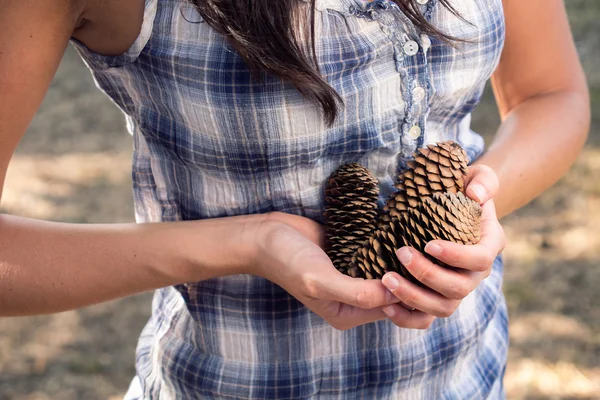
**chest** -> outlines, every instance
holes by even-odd
[[[362,160],[379,176],[393,176],[398,158],[405,159],[418,147],[433,141],[453,139],[465,144],[461,134],[469,135],[469,126],[462,122],[478,102],[485,83],[499,60],[505,34],[501,0],[453,0],[453,5],[461,17],[457,17],[434,0],[429,0],[420,10],[434,26],[459,40],[450,44],[422,33],[394,2],[383,0],[318,0],[315,18],[316,50],[321,74],[343,99],[338,117],[332,126],[327,126],[318,106],[304,98],[296,88],[276,76],[266,76],[260,81],[255,80],[243,60],[224,38],[203,20],[192,4],[179,0],[146,0],[146,16],[152,11],[152,20],[144,18],[142,29],[144,36],[125,57],[89,58],[99,66],[96,74],[100,85],[135,122],[136,134],[144,137],[151,153],[189,169],[209,171],[228,171],[241,176],[258,173],[271,174],[296,168],[312,171],[328,171],[323,165],[334,167],[342,162]],[[310,182],[320,182],[322,177],[318,174]]]
[[[339,117],[332,127],[326,127],[319,109],[304,98],[294,87],[275,76],[266,76],[260,81],[255,80],[243,60],[224,38],[203,20],[192,4],[166,0],[159,2],[159,19],[168,23],[155,26],[153,35],[140,57],[140,67],[157,76],[154,89],[163,92],[166,97],[175,96],[184,125],[193,126],[200,132],[227,140],[221,132],[246,132],[250,143],[254,143],[258,132],[267,140],[287,137],[308,141],[324,133],[327,139],[346,137],[349,130],[359,135],[370,130],[382,132],[384,142],[388,142],[384,132],[393,131],[399,136],[417,125],[412,131],[415,140],[425,130],[424,117],[441,118],[463,117],[476,105],[483,86],[497,65],[503,44],[504,26],[501,0],[456,0],[452,3],[459,16],[454,14],[434,0],[429,0],[420,10],[433,26],[458,39],[451,43],[423,34],[394,2],[383,0],[318,0],[315,18],[316,50],[321,74],[343,99]],[[364,143],[373,143],[373,137],[357,138]]]

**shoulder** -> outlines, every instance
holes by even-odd
[[[70,0],[76,2],[82,11],[78,19],[78,24],[73,37],[81,42],[94,52],[105,55],[118,55],[123,53],[132,45],[139,34],[143,20],[145,0]]]

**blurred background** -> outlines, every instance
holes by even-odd
[[[600,79],[600,0],[567,0],[567,5],[576,42],[588,77],[594,115],[589,140],[577,163],[560,182],[526,207],[503,221],[510,243],[506,253],[506,278],[504,287],[510,311],[511,349],[505,384],[509,399],[600,399]],[[94,86],[88,71],[73,50],[69,49],[42,106],[12,160],[0,211],[38,218],[83,223],[133,221],[130,169],[132,140],[125,130],[123,116]],[[43,317],[0,319],[0,399],[118,399],[124,394],[134,373],[134,352],[137,338],[149,315],[151,293],[75,311]],[[474,128],[489,140],[500,121],[489,88],[474,117]]]

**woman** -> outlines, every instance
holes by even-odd
[[[151,318],[143,332],[137,350],[137,372],[127,398],[404,398],[501,399],[508,338],[506,309],[501,290],[504,235],[498,219],[526,203],[556,181],[573,162],[585,139],[589,122],[588,93],[560,0],[412,0],[222,1],[144,0],[119,1],[67,0],[0,0],[0,155],[2,180],[16,145],[44,95],[68,42],[72,39],[101,87],[125,113],[135,142],[133,169],[137,225],[79,225],[45,222],[5,215],[0,218],[0,316],[27,315],[62,311],[157,288]],[[416,148],[450,138],[464,145],[471,159],[467,194],[484,206],[483,239],[474,247],[444,242],[430,242],[425,251],[456,269],[443,269],[410,248],[399,249],[398,258],[426,289],[389,272],[382,281],[363,281],[338,274],[320,247],[323,182],[340,164],[358,160],[378,176],[384,196],[390,192],[397,168],[403,166]],[[469,129],[470,116],[490,75],[503,121],[490,148],[484,154],[482,139]]]

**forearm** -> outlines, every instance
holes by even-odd
[[[500,182],[500,189],[495,199],[498,216],[502,217],[524,205],[553,184],[566,172],[575,160],[585,141],[589,127],[590,114],[587,93],[580,91],[557,91],[532,97],[515,106],[505,117],[488,151],[477,162],[491,167],[496,173]]]
[[[3,215],[0,218],[0,316],[40,314],[63,311],[170,285],[213,278],[242,272],[252,253],[252,230],[260,216],[227,218],[188,222],[145,224],[83,225],[53,223]]]

